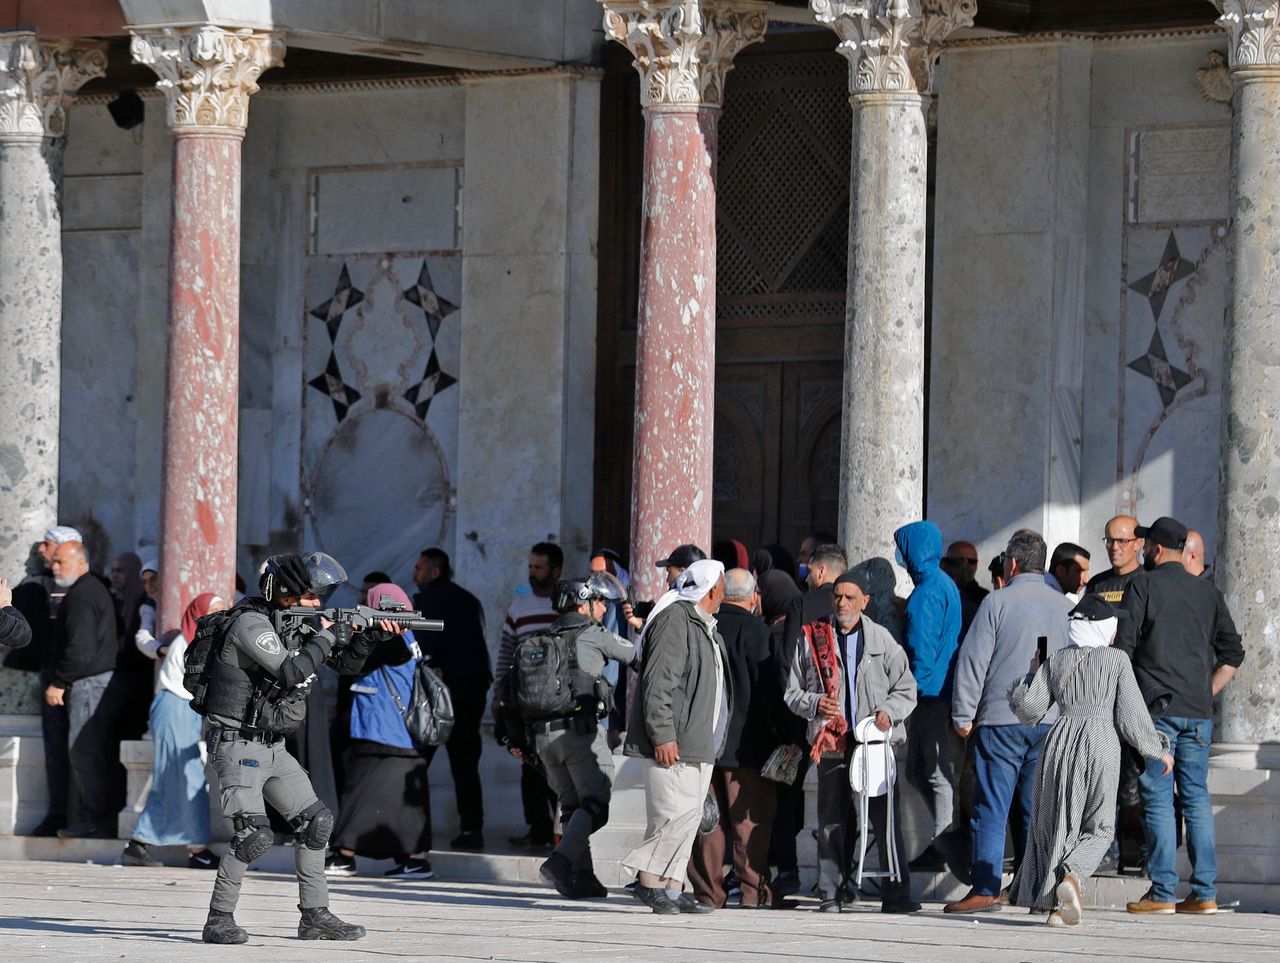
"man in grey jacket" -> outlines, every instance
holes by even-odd
[[[870,717],[881,732],[892,732],[890,743],[905,742],[904,721],[916,706],[917,692],[905,652],[888,631],[862,615],[870,599],[869,587],[863,575],[846,571],[831,585],[834,614],[811,625],[794,641],[785,699],[792,712],[809,721],[808,741],[826,746],[818,763],[818,851],[822,912],[840,912],[845,898],[854,840],[869,828],[856,825],[848,771],[856,745],[852,733],[857,723]],[[894,829],[892,842],[887,839],[888,796],[872,797],[869,810],[870,826],[887,866],[886,843],[895,846],[901,878],[884,882],[881,912],[912,913],[921,908],[912,898],[896,790],[891,791]],[[835,719],[837,728],[849,730],[842,740],[824,739]],[[833,644],[828,653],[820,639],[823,635]],[[835,683],[830,694],[826,681],[829,676]]]
[[[1023,727],[1010,707],[1007,695],[1011,687],[1025,677],[1037,652],[1039,638],[1046,639],[1047,654],[1067,645],[1067,615],[1073,602],[1043,581],[1047,547],[1040,534],[1023,529],[1012,536],[1004,553],[1005,587],[983,600],[959,651],[952,704],[952,721],[958,735],[975,739],[976,777],[971,825],[972,847],[972,890],[962,899],[944,907],[946,913],[974,913],[999,909],[1006,828],[1015,798],[1019,805],[1013,828],[1015,863],[1020,863],[1027,841],[1033,802],[1035,772],[1046,735],[1057,714],[1052,708],[1039,726]]]
[[[681,892],[716,760],[727,730],[731,704],[731,684],[726,668],[728,660],[714,617],[724,597],[724,566],[718,561],[706,559],[693,562],[677,579],[672,589],[656,602],[639,644],[643,660],[629,721],[624,753],[642,759],[647,821],[645,840],[622,860],[622,865],[638,873],[635,897],[661,914],[712,912],[712,908]]]

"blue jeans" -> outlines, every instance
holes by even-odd
[[[1013,828],[1016,857],[1019,861],[1026,845],[1034,799],[1034,780],[1042,748],[1050,725],[977,726],[974,731],[976,774],[971,824],[972,842],[972,890],[979,895],[996,896],[1000,893],[1006,834],[1011,805],[1017,800],[1019,809]]]
[[[1162,776],[1163,762],[1149,759],[1139,781],[1149,853],[1148,870],[1151,881],[1150,899],[1161,902],[1174,902],[1178,876],[1176,868],[1177,840],[1173,794],[1176,783],[1185,825],[1187,851],[1192,866],[1191,881],[1192,895],[1199,900],[1215,900],[1217,869],[1215,846],[1215,829],[1207,778],[1212,728],[1212,720],[1164,716],[1155,721],[1157,730],[1168,735],[1175,762],[1172,775]]]

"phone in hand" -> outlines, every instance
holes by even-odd
[[[1041,636],[1037,638],[1037,660],[1039,665],[1043,665],[1047,660],[1047,652],[1048,640],[1047,636]]]

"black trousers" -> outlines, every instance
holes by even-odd
[[[551,842],[554,834],[554,814],[557,803],[557,797],[551,789],[541,771],[527,763],[521,765],[521,794],[525,820],[530,828],[530,833],[535,840],[541,842]]]
[[[49,798],[47,817],[62,827],[66,822],[70,790],[69,721],[67,706],[49,706],[45,700],[44,691],[53,681],[53,667],[46,667],[40,671],[40,688],[41,718],[46,778]]]
[[[445,746],[455,790],[460,830],[464,832],[482,832],[484,822],[482,785],[479,773],[479,764],[482,750],[481,725],[486,703],[486,689],[476,693],[454,691],[455,726]],[[437,747],[431,747],[423,754],[429,767],[436,753]]]

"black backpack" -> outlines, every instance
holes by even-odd
[[[562,718],[571,715],[578,705],[578,687],[579,676],[576,638],[578,633],[565,634],[552,632],[542,632],[525,639],[515,649],[508,684],[509,696],[525,722]]]

